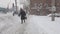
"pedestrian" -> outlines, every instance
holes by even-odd
[[[20,10],[20,14],[19,12],[18,16],[21,16],[21,23],[22,25],[24,21],[25,24],[25,19],[27,19],[25,11],[21,8]]]

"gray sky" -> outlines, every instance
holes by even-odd
[[[13,0],[0,0],[0,7],[5,7],[6,8],[9,3],[9,7],[11,7],[13,2],[15,1]]]
[[[0,7],[1,7],[7,8],[8,4],[10,9],[12,7],[12,3],[13,3],[16,1],[14,0],[0,0]],[[20,7],[22,7],[22,5],[20,3],[24,2],[24,4],[26,0],[25,1],[23,0],[17,0],[18,5],[17,3],[17,5]]]

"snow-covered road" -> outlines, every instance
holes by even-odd
[[[2,15],[0,14],[1,15],[0,18],[0,34],[60,34],[60,18],[58,18],[56,17],[55,21],[51,21],[51,18],[47,16],[39,16],[31,15],[27,16],[28,18],[26,22],[27,23],[21,24],[20,16],[19,18],[16,14],[16,16],[12,16],[12,14],[6,14]]]

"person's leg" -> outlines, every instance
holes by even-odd
[[[21,20],[21,24],[23,24],[23,20]]]
[[[24,18],[24,22],[25,24],[25,20]]]

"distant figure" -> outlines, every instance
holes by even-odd
[[[21,7],[20,12],[18,16],[22,15],[21,16],[21,23],[22,25],[24,21],[25,23],[25,19],[27,19],[25,11],[24,11]]]

